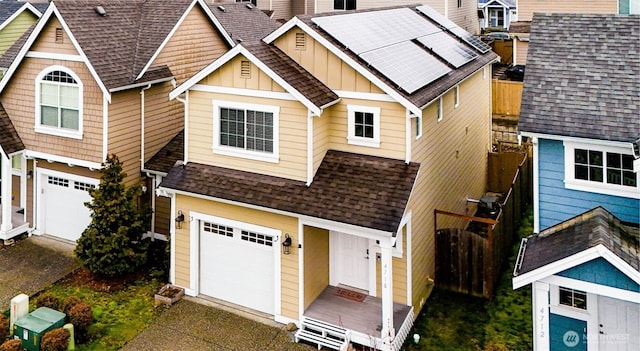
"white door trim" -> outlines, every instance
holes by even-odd
[[[341,254],[340,242],[340,237],[344,235],[350,235],[367,241],[366,249],[369,251],[369,259],[366,265],[367,266],[368,282],[368,287],[364,290],[368,290],[369,295],[375,296],[376,290],[376,250],[374,250],[375,241],[372,240],[366,237],[360,236],[334,231],[330,231],[329,241],[330,247],[330,285],[335,286],[341,283],[340,280],[341,273],[338,267]],[[366,251],[361,254],[366,255]]]
[[[45,214],[46,210],[44,206],[43,195],[43,188],[47,183],[45,178],[50,176],[64,178],[97,186],[99,187],[100,179],[92,178],[58,171],[40,167],[35,168],[36,176],[35,175],[36,184],[34,188],[35,192],[35,200],[37,209],[35,222],[36,224],[33,233],[38,235],[46,233],[46,228],[44,228]]]
[[[198,296],[200,293],[199,281],[200,277],[200,221],[204,221],[223,224],[232,227],[240,228],[263,233],[275,237],[273,249],[274,259],[274,315],[277,316],[281,315],[281,267],[280,244],[281,230],[238,221],[197,212],[189,211],[190,241],[190,284],[189,289],[185,289],[185,293],[191,296]]]

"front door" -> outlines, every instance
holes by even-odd
[[[334,265],[335,281],[336,285],[341,284],[368,291],[369,289],[369,239],[341,233],[333,233],[336,243],[332,246],[335,251],[331,258]]]
[[[640,305],[631,302],[600,296],[598,300],[599,351],[623,351],[640,350],[640,336],[638,332],[640,329]]]
[[[550,345],[550,351],[587,351],[587,321],[576,319],[552,313],[549,315]]]

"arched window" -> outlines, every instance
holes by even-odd
[[[38,77],[36,84],[36,131],[44,133],[76,138],[82,138],[82,85],[77,76],[61,67],[54,67],[42,72]]]

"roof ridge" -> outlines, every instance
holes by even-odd
[[[143,19],[143,11],[144,5],[149,2],[146,0],[142,0],[137,4],[138,10],[138,26],[136,34],[135,46],[133,50],[133,60],[132,64],[130,68],[131,70],[131,74],[134,78],[141,72],[136,72],[136,68],[138,67],[138,63],[139,57],[138,57],[140,50],[140,39],[142,36],[142,31],[144,27],[142,17]]]

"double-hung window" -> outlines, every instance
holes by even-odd
[[[348,144],[373,147],[380,147],[380,107],[378,107],[347,105],[348,121]]]
[[[279,108],[274,106],[247,104],[232,102],[214,101],[214,141],[213,152],[220,154],[242,157],[271,162],[278,162],[278,130]]]
[[[36,119],[35,128],[36,132],[56,135],[78,139],[82,139],[82,85],[79,79],[74,73],[63,67],[52,67],[41,72],[36,79]]]
[[[334,0],[334,10],[355,10],[356,8],[356,0]]]
[[[634,158],[631,154],[631,148],[619,148],[610,146],[592,145],[565,142],[565,182],[568,188],[628,197],[640,198],[638,187],[638,171],[634,169]]]

